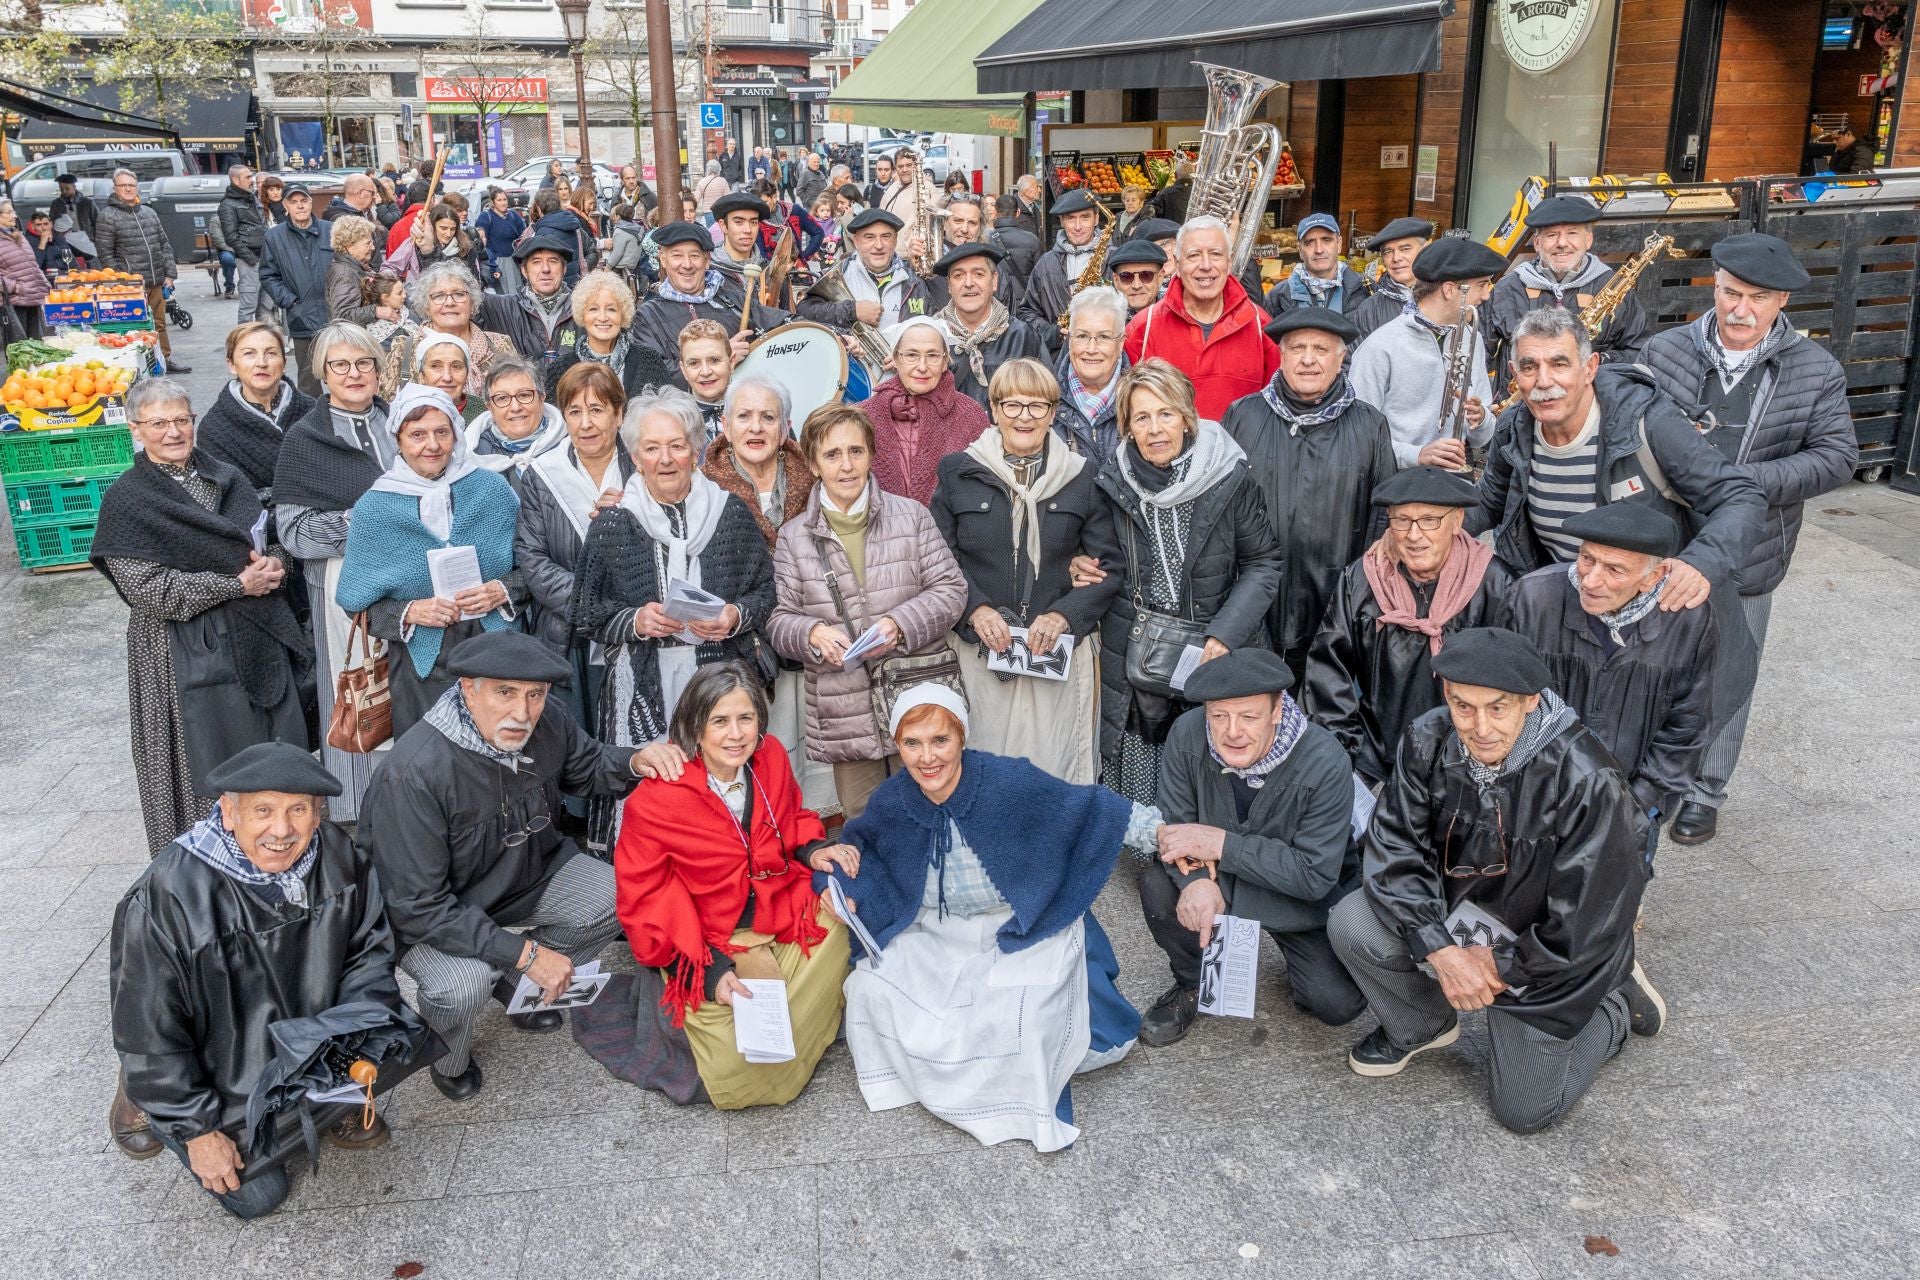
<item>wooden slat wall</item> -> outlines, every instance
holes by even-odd
[[[1822,9],[1821,0],[1748,0],[1728,7],[1723,28],[1706,167],[1708,180],[1724,180],[1753,175],[1797,172],[1802,156]]]
[[[1307,199],[1295,202],[1295,207],[1304,210],[1311,207],[1312,188],[1317,176],[1315,161],[1319,91],[1319,81],[1294,81],[1290,88],[1288,117],[1282,128],[1283,138],[1290,146],[1298,170],[1308,186]]]
[[[1892,163],[1897,167],[1920,165],[1920,87],[1907,72],[1920,73],[1920,66],[1913,63],[1910,39],[1904,56],[1900,109],[1896,123],[1896,133]]]
[[[1619,23],[1607,128],[1601,160],[1602,172],[1637,176],[1665,168],[1682,24],[1686,0],[1620,0]]]
[[[1358,213],[1355,224],[1362,239],[1409,210],[1412,187],[1414,130],[1419,82],[1417,75],[1350,80],[1347,89],[1343,137],[1343,166],[1339,218],[1343,228],[1349,225],[1349,216]],[[1380,153],[1383,146],[1407,146],[1408,159],[1406,168],[1381,169]]]
[[[1465,73],[1470,54],[1469,39],[1473,4],[1462,2],[1442,24],[1442,68],[1419,77],[1418,101],[1421,111],[1421,128],[1412,162],[1417,169],[1417,145],[1438,146],[1438,166],[1435,196],[1432,201],[1413,201],[1413,215],[1429,218],[1445,229],[1453,224],[1454,196],[1459,174],[1461,130],[1466,106],[1464,99]]]

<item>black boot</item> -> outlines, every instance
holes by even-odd
[[[1188,989],[1176,983],[1158,998],[1143,1018],[1139,1037],[1141,1041],[1153,1047],[1165,1047],[1180,1041],[1188,1032],[1197,1014],[1198,989]]]
[[[445,1076],[435,1067],[430,1069],[431,1082],[447,1098],[454,1101],[462,1101],[474,1096],[482,1086],[483,1080],[481,1068],[477,1060],[470,1057],[469,1067],[458,1076]]]
[[[1676,843],[1684,845],[1697,845],[1711,840],[1717,832],[1717,809],[1696,802],[1688,801],[1682,803],[1669,829],[1670,838]]]

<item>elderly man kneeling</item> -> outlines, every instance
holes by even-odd
[[[159,852],[116,909],[111,939],[110,985],[114,1041],[124,1073],[110,1123],[117,1145],[136,1160],[172,1150],[231,1214],[244,1219],[267,1215],[287,1197],[289,1182],[283,1161],[301,1147],[301,1129],[290,1115],[249,1116],[249,1100],[279,1048],[273,1026],[354,1003],[376,1020],[384,1008],[423,1058],[431,1038],[402,1003],[394,972],[394,945],[379,885],[343,830],[324,819],[321,797],[340,795],[342,787],[310,754],[290,744],[271,742],[248,747],[209,772],[208,783],[220,796],[218,809]],[[334,1146],[361,1151],[385,1144],[391,1133],[378,1116],[367,1126],[357,1105],[324,1132]],[[418,1064],[399,1060],[381,1063],[375,1090],[390,1088]],[[341,1112],[322,1109],[320,1122]]]

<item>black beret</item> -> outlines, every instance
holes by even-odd
[[[1054,203],[1048,211],[1051,217],[1059,217],[1079,212],[1092,211],[1096,206],[1095,201],[1082,189],[1075,188],[1069,191]]]
[[[515,262],[523,262],[535,252],[545,251],[559,254],[565,261],[571,261],[574,256],[573,247],[564,240],[555,235],[546,235],[537,233],[523,242],[514,249],[512,256]]]
[[[1160,218],[1152,218],[1135,223],[1128,242],[1146,241],[1153,242],[1177,237],[1181,225],[1171,220]]]
[[[1807,287],[1811,276],[1795,258],[1789,246],[1777,237],[1760,233],[1747,233],[1726,237],[1712,246],[1711,255],[1713,263],[1747,284],[1759,288],[1791,292]]]
[[[997,266],[1006,256],[1005,251],[996,245],[985,242],[965,242],[950,249],[932,267],[933,273],[945,278],[951,269],[963,261],[978,257],[985,257]]]
[[[1525,222],[1528,229],[1535,230],[1552,226],[1575,224],[1588,224],[1599,220],[1602,215],[1599,207],[1591,200],[1576,195],[1561,195],[1544,200],[1526,215]]]
[[[1550,683],[1547,668],[1532,643],[1510,629],[1488,627],[1463,630],[1444,641],[1440,653],[1431,658],[1430,669],[1434,675],[1455,683],[1495,689],[1523,695],[1537,694]]]
[[[1680,530],[1673,519],[1648,503],[1621,501],[1605,504],[1566,519],[1561,526],[1562,532],[1583,541],[1664,558],[1675,555],[1681,547]]]
[[[864,210],[853,218],[846,227],[846,232],[853,233],[874,225],[884,225],[897,231],[904,226],[903,220],[889,211],[876,207],[872,207]]]
[[[1166,252],[1150,240],[1134,239],[1126,242],[1111,250],[1106,260],[1107,267],[1132,264],[1143,264],[1164,266],[1168,260]]]
[[[1309,306],[1290,309],[1264,327],[1264,332],[1276,342],[1285,334],[1298,330],[1315,330],[1332,334],[1348,344],[1356,343],[1361,336],[1358,327],[1343,315],[1326,307]]]
[[[754,196],[739,192],[731,192],[714,201],[711,207],[711,211],[716,221],[722,221],[729,215],[736,212],[750,212],[763,220],[769,215],[766,206]]]
[[[1371,495],[1373,503],[1383,506],[1406,504],[1421,504],[1461,508],[1474,506],[1478,499],[1477,487],[1457,472],[1430,465],[1417,465],[1400,470],[1376,486]]]
[[[1427,220],[1410,217],[1402,217],[1392,221],[1369,239],[1366,246],[1369,251],[1377,252],[1393,241],[1409,238],[1432,239],[1435,232],[1435,225]]]
[[[568,680],[572,669],[542,641],[519,631],[484,631],[457,644],[448,656],[448,670],[455,676],[555,683]]]
[[[1506,260],[1481,242],[1458,236],[1442,236],[1422,248],[1414,260],[1413,271],[1417,279],[1427,282],[1464,281],[1499,275],[1506,269]]]
[[[1290,688],[1294,681],[1290,670],[1283,659],[1271,650],[1247,646],[1203,663],[1189,676],[1182,692],[1184,701],[1200,703],[1264,694],[1277,694]]]
[[[249,746],[216,766],[207,774],[206,785],[215,794],[268,792],[315,796],[337,796],[343,794],[343,785],[310,752],[289,743],[270,741]]]

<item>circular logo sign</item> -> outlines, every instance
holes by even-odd
[[[1566,63],[1581,48],[1594,23],[1596,0],[1499,0],[1498,12],[1501,35],[1510,59],[1517,67],[1531,74],[1544,74]]]

